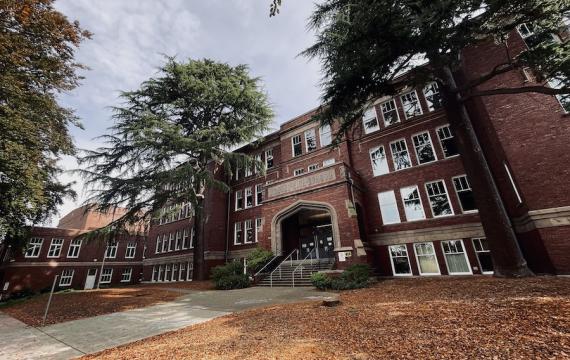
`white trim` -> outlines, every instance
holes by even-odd
[[[471,266],[464,243],[462,239],[458,239],[454,240],[445,240],[440,242],[441,247],[443,255],[447,270],[449,275],[471,275],[473,274]],[[464,258],[466,262],[467,266],[469,270],[468,272],[451,272],[448,263],[445,250],[443,244],[444,243],[448,243],[452,241],[459,241],[461,244],[463,251]],[[458,253],[450,253],[453,254],[460,254]]]
[[[411,185],[409,186],[405,186],[400,188],[400,196],[404,210],[404,214],[406,217],[406,222],[410,222],[424,220],[426,219],[426,215],[425,210],[422,199],[421,194],[419,190],[419,186],[417,185]],[[404,198],[402,191],[404,189],[410,189],[414,187],[417,191],[418,197],[420,204],[423,216],[424,217],[420,218],[410,220],[406,211],[406,201]]]
[[[131,259],[135,258],[136,252],[136,243],[134,242],[128,242],[125,251],[125,259]],[[132,256],[128,256],[129,254],[129,250],[131,250],[132,248]]]
[[[74,273],[74,269],[66,268],[67,269],[63,269],[61,275],[59,283],[59,287],[64,287],[71,286],[72,284]],[[64,273],[70,271],[71,273],[71,275],[64,275]],[[69,280],[64,283],[63,281],[64,279]]]
[[[120,282],[123,283],[130,282],[132,277],[133,268],[132,267],[130,268],[124,268],[121,274],[121,278]],[[126,270],[128,270],[128,279],[124,279]]]
[[[513,189],[519,203],[523,203],[523,202],[518,189],[515,183],[509,168],[506,162],[503,162],[504,167],[508,176],[510,183]]]
[[[440,144],[440,146],[444,159],[452,158],[458,156],[459,156],[459,151],[457,151],[457,154],[448,156],[446,156],[445,151],[443,144],[443,140],[451,139],[455,144],[455,136],[453,133],[449,124],[447,124],[436,127],[436,135]],[[439,129],[447,128],[451,137],[447,138],[446,138],[442,140],[439,133]]]
[[[67,258],[78,258],[80,253],[82,243],[82,239],[71,239],[68,249],[67,256]],[[74,256],[70,255],[71,250],[74,249],[74,251],[77,247],[77,252]],[[74,244],[74,242],[78,242],[78,244]]]
[[[113,268],[111,267],[107,268],[104,268],[101,274],[99,281],[100,284],[107,284],[112,282]],[[105,277],[109,276],[109,280],[107,281],[103,280],[104,276]],[[105,271],[110,270],[110,273],[108,274],[105,273],[107,272]]]
[[[423,110],[421,102],[416,90],[415,89],[411,91],[409,91],[400,95],[400,100],[402,104],[403,112],[404,110],[405,119],[409,119],[418,116],[423,115]],[[413,93],[415,96],[419,110],[419,113],[411,116],[408,116],[407,111],[406,113],[405,103],[403,98],[408,95]]]
[[[420,242],[418,243],[414,243],[413,245],[416,262],[418,269],[419,274],[422,276],[437,275],[441,275],[441,271],[437,257],[435,246],[433,242]],[[433,255],[438,269],[438,273],[422,273],[420,264],[416,248],[416,245],[420,245],[421,244],[431,244],[433,251]],[[420,255],[423,256],[428,256],[426,255]]]
[[[431,181],[425,183],[424,185],[424,189],[426,193],[430,207],[433,219],[434,218],[439,218],[451,216],[455,215],[455,213],[451,201],[448,190],[447,189],[446,184],[444,179],[439,179]],[[443,186],[447,200],[451,213],[452,214],[435,215],[431,200],[428,189],[428,185],[434,184],[440,182],[444,185]]]
[[[63,238],[52,238],[50,245],[48,249],[48,253],[46,257],[49,258],[58,258],[61,256],[61,252],[63,248],[64,240]],[[54,250],[57,250],[57,255],[49,255],[52,251],[52,246]],[[53,242],[57,240],[60,243],[55,243]]]
[[[27,246],[26,251],[24,254],[25,259],[26,258],[37,258],[40,256],[42,247],[43,246],[44,238],[36,237],[32,237],[28,242]],[[32,248],[30,248],[30,244],[33,240],[39,240],[39,243],[36,243],[32,244],[33,248],[32,255],[28,255],[28,253]],[[37,255],[33,255],[33,254],[37,248]]]
[[[435,162],[439,160],[433,144],[429,130],[425,130],[411,135],[412,144],[416,156],[416,160],[418,165],[424,165],[429,164]],[[429,143],[431,147],[433,153],[434,159],[426,162],[420,162],[420,158],[418,152],[415,142],[414,138],[418,136],[423,134],[427,134]]]
[[[389,245],[387,248],[389,253],[392,272],[393,276],[398,277],[406,277],[413,276],[413,273],[411,263],[409,257],[408,249],[406,244],[397,244],[393,245]],[[402,245],[405,248],[406,252],[406,259],[407,259],[410,272],[406,274],[396,274],[393,259],[391,248],[394,247],[401,247]]]
[[[319,141],[321,148],[324,147],[329,146],[332,142],[332,129],[330,125],[329,124],[325,124],[325,125],[319,127]],[[323,144],[323,134],[328,134],[328,142],[325,144]],[[328,128],[328,131],[323,131],[324,128]]]

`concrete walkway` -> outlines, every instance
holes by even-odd
[[[99,316],[52,325],[37,329],[26,325],[0,312],[0,359],[68,359],[110,348],[206,321],[234,312],[269,305],[321,299],[335,297],[334,294],[319,292],[310,288],[270,288],[254,287],[246,289],[227,291],[186,291],[189,293],[174,301],[139,309]]]

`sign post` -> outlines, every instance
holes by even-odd
[[[51,290],[46,307],[42,323],[42,326],[44,326],[46,321],[50,305],[55,288],[59,275],[56,275],[53,282]]]

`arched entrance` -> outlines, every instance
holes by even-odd
[[[295,203],[276,214],[271,223],[272,243],[272,249],[275,254],[282,255],[288,254],[295,249],[298,249],[300,258],[304,258],[309,253],[314,250],[314,255],[320,258],[334,258],[334,249],[340,247],[339,231],[336,212],[332,206],[326,203],[305,201]]]

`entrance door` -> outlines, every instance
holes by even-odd
[[[96,268],[89,268],[88,271],[85,283],[85,285],[84,289],[88,290],[89,289],[93,289],[96,280],[97,270]]]
[[[315,235],[315,241],[317,245],[317,258],[330,258],[334,257],[334,245],[332,231],[332,227],[331,223],[326,225],[316,226],[314,231]]]

